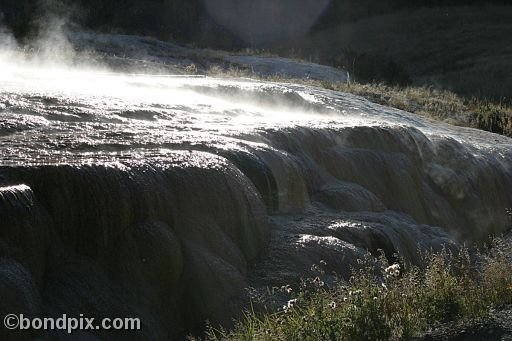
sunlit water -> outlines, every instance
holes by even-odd
[[[504,231],[510,224],[504,212],[512,203],[512,141],[508,138],[476,130],[453,127],[390,108],[383,107],[351,95],[299,85],[208,78],[115,74],[104,71],[81,70],[26,62],[13,63],[5,60],[0,63],[0,187],[0,239],[16,251],[9,262],[0,263],[0,282],[8,269],[24,275],[11,280],[13,291],[28,290],[38,299],[22,309],[39,309],[63,312],[79,309],[87,302],[95,312],[140,312],[157,337],[176,335],[206,319],[228,322],[240,306],[232,301],[247,285],[264,286],[295,280],[314,264],[325,259],[332,270],[344,275],[364,252],[382,249],[391,257],[396,251],[411,261],[419,261],[418,248],[437,248],[467,240],[482,241],[487,235]],[[26,287],[28,277],[34,286]]]
[[[459,140],[470,140],[478,148],[490,145],[508,144],[509,140],[495,136],[483,135],[475,131],[455,129],[429,123],[406,113],[376,106],[355,97],[301,86],[264,83],[247,80],[225,80],[197,77],[122,75],[88,70],[84,71],[28,62],[16,64],[5,62],[0,62],[0,101],[2,134],[17,143],[16,147],[21,149],[14,155],[2,153],[6,162],[24,161],[29,162],[57,160],[63,152],[75,154],[62,161],[70,162],[92,147],[96,153],[92,157],[102,157],[102,148],[110,151],[118,145],[122,150],[186,142],[228,141],[232,138],[244,140],[241,135],[267,129],[301,126],[329,128],[364,125],[371,126],[408,125],[415,126],[425,133],[453,137]],[[38,153],[31,155],[30,148],[36,149]],[[16,141],[24,138],[30,133],[30,139]],[[8,143],[1,146],[8,147]]]

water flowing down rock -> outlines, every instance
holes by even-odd
[[[0,296],[3,312],[21,312],[30,316],[86,315],[91,317],[140,316],[143,328],[129,337],[154,340],[174,338],[201,329],[205,320],[225,324],[239,313],[245,302],[244,287],[288,284],[306,273],[311,265],[324,259],[330,270],[345,275],[367,249],[377,256],[381,249],[391,258],[396,252],[412,262],[420,262],[419,250],[452,246],[468,241],[482,242],[490,234],[500,234],[510,226],[504,209],[512,207],[512,139],[494,134],[433,122],[396,109],[380,106],[351,95],[306,86],[226,79],[159,77],[102,73],[3,62],[0,78]],[[118,339],[122,333],[104,330],[90,333],[100,339]],[[50,335],[63,338],[57,331]]]

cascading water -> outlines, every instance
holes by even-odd
[[[87,315],[92,317],[137,316],[143,321],[141,332],[126,332],[131,338],[168,339],[196,329],[207,319],[225,324],[241,309],[244,287],[287,284],[304,274],[311,265],[325,259],[330,269],[345,274],[366,249],[374,253],[381,249],[390,256],[397,252],[412,261],[419,261],[418,248],[438,248],[464,241],[481,241],[510,227],[504,210],[512,205],[512,140],[502,136],[433,122],[398,110],[380,106],[354,96],[305,86],[194,77],[158,77],[78,71],[3,62],[0,68],[0,310],[3,314],[21,312],[31,316]],[[100,339],[118,339],[121,332],[96,331]]]

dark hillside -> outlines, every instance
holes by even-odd
[[[509,0],[490,0],[486,1],[470,0],[419,0],[415,1],[401,0],[384,0],[380,1],[372,0],[362,0],[358,1],[348,0],[332,0],[330,4],[321,19],[313,30],[320,30],[338,25],[341,21],[353,21],[377,15],[388,14],[397,11],[406,9],[456,6],[477,5],[482,6],[494,4],[510,4]]]
[[[233,7],[240,2],[213,0],[150,0],[144,1],[136,0],[6,0],[0,0],[0,19],[20,37],[26,36],[41,18],[53,12],[59,15],[66,14],[67,18],[88,28],[106,31],[113,30],[136,34],[151,35],[161,39],[171,39],[189,43],[198,43],[212,47],[225,47],[231,44],[232,48],[243,47],[253,47],[250,42],[239,41],[233,38],[237,32],[228,32],[210,15],[208,8],[223,6],[227,8]],[[509,4],[508,0],[488,0],[483,2],[474,0],[422,0],[413,2],[404,0],[331,0],[312,28],[312,32],[334,27],[341,23],[393,12],[404,9],[447,6],[499,4]],[[280,11],[293,4],[305,8],[312,5],[306,0],[284,2],[277,6],[269,6],[266,0],[254,1],[255,7],[265,6],[271,10]],[[231,34],[231,39],[225,36]],[[252,13],[247,13],[248,18]]]
[[[408,79],[415,85],[431,85],[444,88],[468,97],[490,98],[496,100],[510,99],[510,89],[512,89],[512,48],[510,37],[512,37],[512,6],[468,6],[460,7],[426,8],[402,11],[341,24],[275,47],[284,52],[294,48],[296,54],[325,63],[342,67],[352,72],[361,82],[386,81],[398,83]]]

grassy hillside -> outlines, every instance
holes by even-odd
[[[399,67],[398,71],[402,72],[409,78],[413,85],[435,85],[462,95],[497,99],[510,98],[512,93],[512,6],[471,6],[469,7],[448,7],[413,9],[342,24],[290,42],[273,48],[285,54],[292,50],[295,55],[346,68],[358,76],[360,81],[386,81],[386,75],[381,75],[389,67]]]

